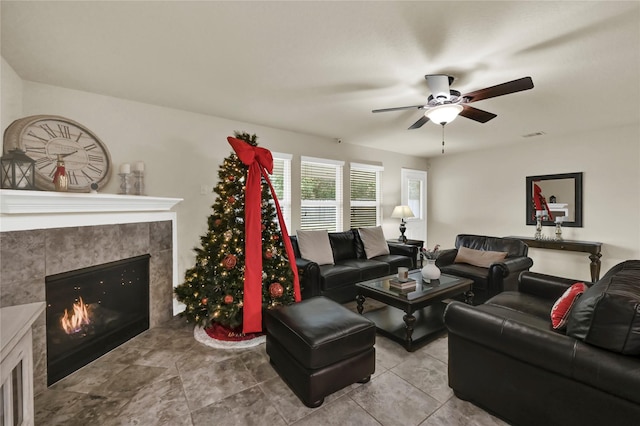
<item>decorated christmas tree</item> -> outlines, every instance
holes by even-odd
[[[225,158],[218,172],[219,181],[214,190],[217,196],[212,207],[212,213],[208,218],[208,232],[201,237],[201,247],[196,248],[196,264],[185,272],[185,282],[175,288],[177,299],[186,305],[183,316],[208,330],[221,327],[236,336],[261,330],[260,313],[263,308],[269,309],[279,305],[290,304],[299,299],[299,292],[295,262],[292,268],[287,254],[292,252],[286,228],[282,229],[276,213],[277,199],[273,196],[267,178],[272,169],[272,157],[268,150],[257,147],[256,135],[235,132],[236,137],[227,139],[236,152]],[[250,330],[243,326],[247,319],[246,304],[253,304],[253,325]],[[253,297],[248,297],[247,291],[253,292]]]

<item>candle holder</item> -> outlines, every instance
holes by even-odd
[[[542,238],[542,220],[544,211],[542,210],[537,210],[536,213],[536,231],[534,235],[534,239],[539,240],[543,239]]]
[[[131,191],[131,187],[129,179],[130,173],[119,173],[119,175],[121,180],[120,187],[120,194],[128,195]]]
[[[144,195],[145,188],[144,185],[144,172],[139,170],[134,170],[133,173],[134,182],[133,184],[134,190],[134,194],[137,195]]]
[[[555,222],[555,235],[554,240],[559,241],[563,240],[561,227],[562,221],[560,217],[558,217]]]

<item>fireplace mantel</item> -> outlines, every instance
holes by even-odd
[[[85,226],[120,223],[148,221],[150,213],[158,220],[175,218],[175,213],[170,211],[182,198],[172,198],[108,194],[70,193],[43,191],[33,191],[2,189],[0,193],[0,232],[23,230],[56,228],[58,227]]]

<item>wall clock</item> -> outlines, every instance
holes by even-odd
[[[55,190],[53,181],[58,155],[63,155],[69,181],[68,190],[74,192],[89,192],[93,182],[101,188],[105,186],[111,177],[112,164],[108,149],[100,139],[91,131],[83,125],[65,117],[50,115],[35,115],[19,119],[10,124],[4,134],[4,151],[8,153],[9,149],[19,148],[35,161],[35,187],[42,190]]]

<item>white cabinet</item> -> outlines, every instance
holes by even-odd
[[[0,344],[1,348],[0,369],[0,424],[8,426],[29,425],[34,425],[33,394],[33,369],[32,338],[31,325],[45,309],[45,302],[36,303],[0,308]]]

